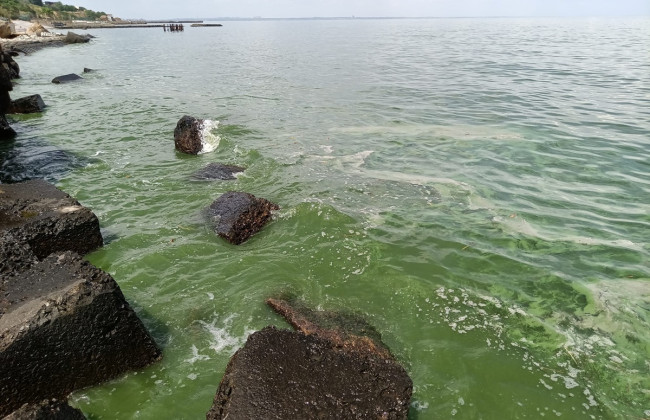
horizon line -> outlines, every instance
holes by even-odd
[[[278,20],[398,20],[415,19],[419,20],[434,19],[474,19],[478,18],[489,19],[496,19],[511,18],[515,19],[528,18],[612,18],[635,17],[639,18],[650,17],[650,15],[628,14],[622,14],[620,15],[504,15],[482,16],[322,16],[300,17],[264,17],[260,16],[244,17],[231,16],[217,17],[192,17],[156,18],[158,19],[144,18],[121,18],[124,20],[142,20],[146,21],[163,20],[231,20],[243,21]]]

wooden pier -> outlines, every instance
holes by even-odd
[[[172,32],[183,32],[184,30],[184,25],[180,23],[171,23],[169,24],[163,24],[162,26],[164,31],[167,32],[167,31]]]

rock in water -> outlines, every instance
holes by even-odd
[[[67,402],[54,399],[47,399],[35,404],[26,404],[8,416],[2,420],[85,420],[86,418],[80,410],[69,406]]]
[[[243,192],[230,191],[225,193],[212,203],[208,209],[209,215],[218,221],[215,230],[217,234],[231,243],[237,245],[241,244],[247,240],[253,235],[261,230],[271,219],[273,210],[280,209],[277,205],[263,198],[258,198],[251,194]]]
[[[33,180],[15,184],[0,184],[0,237],[8,234],[29,245],[30,249],[37,258],[42,259],[54,252],[69,250],[82,254],[95,250],[103,244],[98,218],[87,208],[83,207],[75,200],[65,193],[45,181],[39,180]]]
[[[69,31],[66,36],[64,40],[64,42],[69,44],[76,43],[85,43],[89,42],[92,37],[88,34],[84,35],[80,35]]]
[[[20,69],[18,64],[13,58],[14,54],[13,50],[14,48],[8,51],[3,50],[0,45],[0,62],[2,67],[8,72],[10,79],[14,79],[19,78]]]
[[[7,113],[12,114],[20,114],[39,113],[44,111],[45,105],[43,100],[39,94],[33,95],[17,99],[12,101]]]
[[[5,116],[5,115],[0,114],[0,140],[10,140],[15,138],[17,134],[15,130],[10,126]]]
[[[26,403],[37,403],[46,398],[63,398],[73,391],[112,379],[132,369],[140,369],[160,359],[162,354],[142,323],[125,299],[119,287],[110,275],[96,268],[72,252],[49,256],[26,271],[3,276],[0,293],[10,303],[4,314],[0,314],[0,417],[9,414]]]
[[[212,407],[205,417],[209,420],[240,420],[272,418],[287,419],[406,419],[412,392],[412,382],[403,367],[393,360],[374,354],[337,348],[328,340],[313,335],[268,327],[250,335],[244,347],[237,351],[230,361],[219,387]]]
[[[72,73],[73,74],[69,74],[56,77],[52,80],[52,83],[59,84],[78,80],[83,79],[82,77],[76,74]]]
[[[204,168],[200,170],[193,174],[192,178],[199,180],[231,180],[236,179],[235,174],[243,172],[245,168],[233,165],[226,165],[218,163],[210,163]]]
[[[184,153],[196,155],[204,151],[206,146],[205,133],[206,127],[209,128],[210,122],[206,120],[199,119],[186,115],[179,120],[174,131],[175,149]]]

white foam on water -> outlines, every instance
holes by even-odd
[[[220,136],[213,134],[211,130],[218,127],[219,121],[204,120],[202,125],[201,132],[202,150],[197,154],[202,154],[211,152],[215,150],[218,146],[221,140]]]
[[[333,146],[329,145],[319,145],[319,146],[325,153],[330,154],[333,152]]]
[[[244,344],[249,335],[256,330],[245,328],[243,335],[237,336],[231,333],[233,319],[237,316],[234,314],[227,317],[222,321],[218,318],[216,318],[210,323],[203,321],[198,321],[211,336],[210,345],[209,347],[217,353],[224,353],[231,354]]]
[[[205,355],[199,354],[198,348],[194,345],[192,345],[192,357],[184,361],[190,364],[193,364],[198,361],[208,360],[211,358],[207,355]]]

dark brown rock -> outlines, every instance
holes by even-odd
[[[55,399],[46,399],[38,403],[32,404],[25,404],[19,409],[7,416],[2,420],[85,420],[86,418],[81,411],[68,405],[67,401],[62,401]]]
[[[260,419],[406,419],[412,392],[412,381],[402,367],[395,361],[376,354],[337,348],[328,340],[312,335],[268,327],[251,335],[244,346],[235,353],[228,365],[211,409],[205,417],[210,420],[215,419],[242,420]]]
[[[12,56],[3,50],[0,45],[0,140],[10,140],[16,137],[16,132],[9,124],[5,116],[11,104],[11,100],[9,92],[13,89],[12,79],[18,77],[19,69]]]
[[[26,271],[5,276],[0,284],[0,292],[9,304],[4,314],[0,314],[0,417],[9,414],[26,403],[37,403],[46,398],[63,398],[74,390],[93,385],[112,379],[130,370],[142,368],[160,359],[162,354],[142,323],[126,301],[119,287],[110,275],[94,267],[74,253],[67,252],[49,256]]]
[[[243,172],[245,168],[238,166],[232,165],[228,165],[217,163],[210,163],[204,168],[198,171],[192,175],[193,178],[199,180],[231,180],[236,179],[235,174]]]
[[[20,68],[17,62],[13,58],[16,50],[12,49],[8,50],[5,50],[0,47],[0,67],[8,73],[10,79],[15,79],[20,77]]]
[[[4,114],[0,114],[0,140],[10,140],[15,138],[17,134],[15,130],[10,126]],[[2,101],[1,97],[3,92],[0,92],[0,101]]]
[[[42,259],[54,252],[69,250],[84,254],[94,250],[101,246],[103,242],[97,217],[87,208],[83,207],[75,200],[65,193],[45,181],[39,180],[33,180],[15,184],[0,184],[0,237],[9,234],[22,243],[26,243],[37,258]]]
[[[209,215],[216,221],[215,231],[219,236],[236,245],[243,243],[253,235],[261,230],[271,219],[273,210],[280,209],[277,205],[263,198],[258,198],[251,194],[243,192],[230,191],[225,193],[212,203],[208,210]]]
[[[72,73],[73,74],[69,74],[56,77],[52,80],[52,83],[57,84],[70,82],[83,79],[82,77],[76,74]]]
[[[175,149],[184,153],[196,155],[203,149],[204,145],[203,133],[202,132],[205,126],[205,120],[199,119],[185,115],[178,122],[174,132]]]
[[[21,114],[38,113],[43,112],[45,108],[45,104],[41,96],[37,94],[17,99],[12,101],[6,113],[13,114]]]

